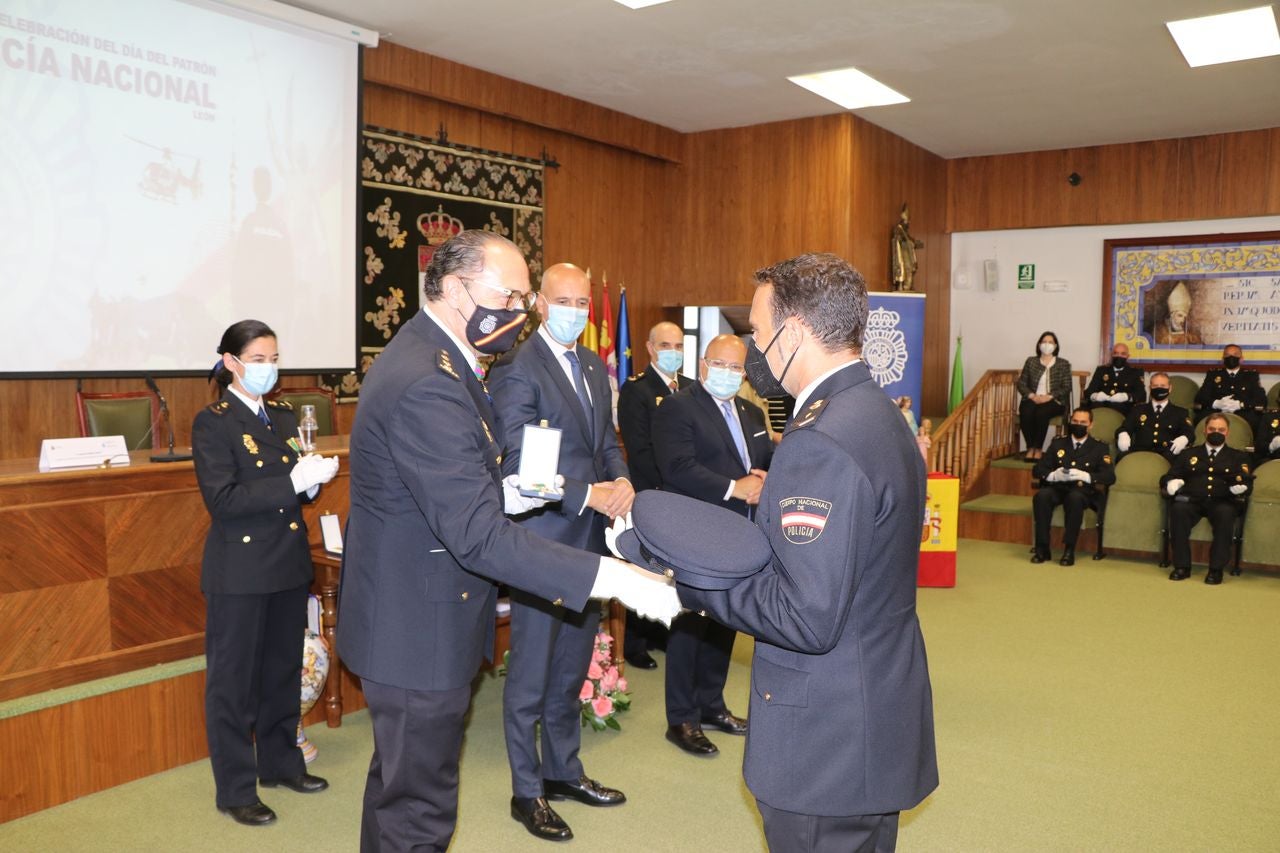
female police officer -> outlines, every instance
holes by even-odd
[[[217,351],[222,355],[212,374],[223,390],[222,398],[199,412],[193,424],[192,441],[196,475],[211,521],[203,556],[201,587],[207,602],[206,647],[207,665],[206,726],[219,810],[248,826],[274,822],[275,813],[258,799],[256,781],[310,794],[328,787],[325,780],[308,774],[295,738],[299,712],[302,641],[306,624],[306,600],[313,571],[301,508],[337,470],[338,460],[300,454],[296,417],[287,404],[262,399],[276,383],[278,354],[276,333],[259,321],[243,320],[226,329]]]

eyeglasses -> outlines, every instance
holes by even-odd
[[[460,277],[464,282],[478,284],[490,290],[503,294],[505,298],[504,307],[508,310],[520,310],[527,311],[531,310],[536,299],[536,294],[528,291],[515,291],[477,279]]]
[[[724,361],[720,359],[704,359],[708,367],[727,370],[733,373],[739,374],[743,374],[745,371],[744,365],[740,363],[733,363]]]

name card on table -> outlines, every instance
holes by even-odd
[[[103,468],[130,465],[130,459],[123,435],[52,439],[42,440],[38,469],[42,472],[70,469]]]

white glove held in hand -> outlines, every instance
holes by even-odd
[[[619,535],[626,530],[631,529],[633,525],[630,511],[624,516],[619,516],[615,518],[612,525],[605,530],[605,539],[607,547],[614,556],[621,560],[627,559],[619,552],[616,546],[616,540]]]
[[[1170,450],[1176,455],[1182,452],[1189,445],[1189,439],[1185,436],[1180,436],[1170,443]]]
[[[1131,445],[1131,436],[1126,432],[1119,432],[1116,437],[1118,449],[1122,452],[1127,452]]]
[[[1118,392],[1110,397],[1110,402],[1122,403],[1126,402],[1130,399],[1127,392]]]
[[[668,626],[680,611],[681,607],[674,583],[670,579],[652,573],[628,563],[608,557],[601,557],[598,573],[589,597],[606,600],[615,598],[642,617],[656,620]]]
[[[1181,479],[1174,479],[1167,482],[1166,487],[1166,491],[1169,496],[1174,496],[1182,487],[1185,481]]]
[[[1067,473],[1067,477],[1071,480],[1076,481],[1080,481],[1086,483],[1091,483],[1092,478],[1090,473],[1086,471],[1078,469],[1073,469]]]
[[[1248,487],[1242,483],[1230,486],[1229,491],[1234,495],[1242,495],[1246,492]]]
[[[291,471],[290,478],[296,493],[303,493],[330,481],[335,475],[339,466],[337,457],[324,457],[314,454],[310,454],[300,458]]]
[[[1048,482],[1065,482],[1067,479],[1066,470],[1060,467],[1049,473],[1044,479]]]
[[[1103,392],[1094,392],[1090,397],[1091,401],[1096,402],[1101,402],[1109,399],[1108,395]]]
[[[519,515],[539,508],[547,504],[546,500],[524,496],[519,493],[519,477],[516,473],[508,476],[502,481],[504,512],[509,515]]]

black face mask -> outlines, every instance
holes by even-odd
[[[1224,356],[1223,361],[1224,367],[1229,370],[1233,370],[1239,367],[1240,363],[1240,356]]]
[[[1113,356],[1111,363],[1113,368],[1118,369],[1122,369],[1127,366],[1127,357],[1117,356]]]
[[[1206,442],[1209,446],[1217,448],[1225,444],[1226,440],[1226,435],[1219,432],[1206,433]]]
[[[496,309],[478,305],[467,291],[476,309],[467,322],[466,331],[467,340],[476,351],[488,355],[500,355],[514,346],[527,319],[527,312],[522,310]]]
[[[1088,434],[1090,425],[1084,424],[1071,423],[1068,427],[1070,435],[1076,439],[1084,439]]]
[[[764,356],[779,338],[784,328],[779,328],[763,352],[759,350],[753,339],[748,342],[748,350],[744,365],[745,372],[747,379],[758,395],[764,398],[775,398],[784,397],[788,394],[781,383],[797,353],[793,352],[784,369],[781,376],[775,378]]]
[[[1170,394],[1170,388],[1162,387],[1151,388],[1151,397],[1153,400],[1162,401],[1168,398]]]

